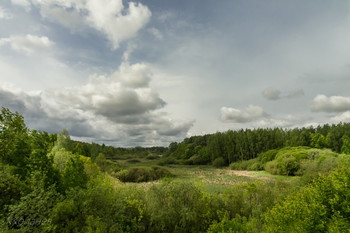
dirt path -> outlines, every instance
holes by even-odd
[[[256,179],[264,181],[271,181],[272,179],[268,177],[258,176],[256,176],[255,172],[251,171],[241,170],[227,170],[227,173],[231,175],[240,176],[242,176]]]

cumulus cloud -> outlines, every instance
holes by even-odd
[[[331,118],[330,121],[334,123],[346,122],[350,122],[350,111],[346,111]]]
[[[128,63],[123,63],[116,72],[109,76],[98,76],[92,77],[89,83],[81,87],[66,88],[66,89],[55,92],[56,97],[68,105],[76,106],[77,108],[88,109],[95,113],[106,117],[115,122],[124,121],[125,116],[130,116],[142,114],[161,108],[165,105],[165,102],[160,98],[156,92],[149,87],[150,75],[150,71],[146,65],[140,64],[129,65]]]
[[[292,90],[288,92],[282,93],[283,92],[277,89],[272,89],[272,88],[270,89],[265,89],[262,93],[263,97],[269,100],[278,100],[284,98],[290,98],[288,99],[298,98],[304,96],[304,92],[303,89],[298,89]]]
[[[152,14],[148,7],[140,3],[129,2],[127,7],[123,5],[123,0],[39,0],[31,0],[32,5],[40,10],[42,18],[56,22],[74,31],[79,31],[83,25],[85,25],[99,31],[105,35],[111,43],[112,49],[117,49],[120,43],[133,37],[137,34],[139,30],[147,24]],[[27,7],[26,3],[31,3],[26,0],[12,0],[13,4],[20,5]]]
[[[27,54],[30,54],[34,52],[41,52],[46,50],[53,46],[55,44],[47,37],[43,36],[39,36],[28,34],[24,36],[11,36],[7,38],[1,38],[0,41],[0,46],[7,44],[9,44],[13,50]]]
[[[81,31],[84,27],[86,27],[83,19],[79,13],[78,11],[68,11],[64,8],[62,7],[46,5],[42,5],[40,11],[42,18],[46,19],[52,22],[56,22],[67,28],[68,28],[73,32]]]
[[[11,0],[11,2],[13,5],[17,5],[23,7],[27,10],[29,10],[31,5],[30,1],[28,0]]]
[[[242,110],[228,107],[222,107],[220,110],[221,116],[221,120],[225,122],[242,123],[250,122],[255,120],[265,115],[265,114],[262,108],[258,106],[250,105],[246,108]]]
[[[310,120],[309,118],[291,115],[288,115],[284,116],[276,116],[278,117],[270,116],[268,117],[260,120],[255,123],[255,127],[264,128],[272,128],[277,127],[282,128],[291,127],[295,127],[299,126],[304,125],[306,121]]]
[[[221,108],[221,121],[228,123],[250,123],[250,126],[257,128],[271,128],[278,127],[282,128],[295,127],[303,126],[307,122],[312,119],[304,116],[288,115],[283,115],[279,116],[271,115],[267,113],[259,106],[250,105],[246,108],[241,110],[239,109],[224,107]]]
[[[0,106],[4,106],[23,114],[31,128],[53,132],[58,132],[64,128],[68,129],[72,136],[98,142],[114,141],[114,145],[139,145],[143,146],[158,145],[165,145],[184,136],[193,125],[193,121],[177,121],[169,118],[167,113],[162,113],[158,111],[164,107],[165,101],[161,99],[156,91],[151,88],[149,84],[152,77],[152,73],[146,64],[133,64],[123,63],[116,72],[105,76],[93,76],[87,84],[74,87],[34,92],[25,92],[10,86],[0,86]]]
[[[312,100],[311,105],[311,110],[317,112],[342,112],[349,111],[350,109],[350,97],[336,96],[332,96],[328,97],[325,95],[318,95]]]

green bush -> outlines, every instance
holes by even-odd
[[[212,164],[213,164],[213,166],[217,168],[222,167],[226,165],[225,160],[221,157],[219,157],[215,159]]]
[[[314,176],[320,173],[326,173],[336,168],[339,164],[340,159],[339,154],[333,152],[328,149],[317,149],[305,147],[287,147],[279,150],[276,155],[274,160],[270,161],[265,164],[265,170],[272,174],[287,175],[301,175]]]
[[[270,150],[263,153],[259,155],[259,159],[262,165],[264,165],[268,162],[274,160],[276,156],[279,151],[278,149],[272,149],[274,150]]]
[[[176,159],[172,157],[167,157],[162,159],[157,163],[157,164],[161,166],[172,164],[176,164],[178,163]]]
[[[161,157],[157,155],[148,155],[146,158],[146,159],[150,160],[154,160],[162,158]]]
[[[220,222],[215,222],[211,225],[207,231],[207,233],[224,233],[228,232],[229,233],[244,232],[255,233],[259,232],[258,228],[257,227],[257,220],[253,218],[252,217],[249,221],[246,217],[242,217],[239,215],[235,215],[237,216],[229,220],[229,218],[226,213]]]
[[[255,158],[255,159],[239,161],[240,162],[235,162],[230,164],[230,168],[233,170],[247,170],[256,171],[263,170],[263,167],[260,162],[258,158]]]
[[[116,176],[118,179],[124,182],[145,182],[152,181],[160,179],[164,177],[171,177],[172,175],[167,169],[160,167],[155,167],[157,166],[149,168],[150,167],[134,167],[123,170],[117,173]]]
[[[147,216],[149,219],[149,225],[148,232],[192,232],[202,232],[206,230],[209,224],[209,217],[211,213],[210,209],[208,209],[208,202],[200,189],[192,183],[186,182],[172,181],[174,182],[164,182],[159,185],[152,186],[146,194],[147,202]]]
[[[131,159],[127,160],[127,163],[140,163],[141,161],[137,159]]]
[[[264,232],[339,232],[348,232],[350,224],[350,194],[349,190],[350,182],[350,172],[348,168],[342,168],[336,170],[325,177],[321,177],[313,183],[305,187],[298,192],[291,195],[285,200],[277,205],[265,214]]]

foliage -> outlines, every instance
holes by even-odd
[[[337,170],[326,177],[321,177],[315,182],[304,188],[299,192],[290,196],[283,202],[277,205],[270,211],[265,214],[264,232],[342,232],[350,226],[350,194],[349,190],[350,182],[350,172],[347,168],[343,168]]]
[[[157,180],[161,178],[167,177],[171,177],[172,175],[167,169],[160,167],[155,166],[153,167],[134,167],[123,170],[117,173],[116,176],[118,179],[124,182],[145,182]]]
[[[187,138],[183,142],[170,144],[168,149],[161,147],[140,148],[116,148],[104,145],[72,141],[65,130],[58,135],[27,129],[22,116],[2,107],[0,115],[0,226],[1,232],[68,232],[203,232],[347,232],[350,227],[350,154],[350,124],[326,125],[315,128],[287,129],[264,129],[231,131]],[[232,169],[257,170],[265,169],[275,174],[302,176],[302,178],[275,176],[262,172],[233,171],[225,168],[220,169],[214,168],[210,164],[218,167],[229,164]],[[141,162],[123,170],[128,165],[120,164],[114,159],[137,160]],[[156,182],[136,184],[119,182],[145,182],[164,178]],[[170,166],[166,168],[149,165],[157,163]],[[193,165],[208,164],[208,166],[191,166],[192,171],[184,164]]]
[[[217,158],[213,161],[213,166],[218,168],[221,167],[225,166],[225,162],[223,158],[221,157]]]
[[[259,162],[258,158],[254,158],[256,159],[245,160],[237,162],[232,163],[230,164],[230,168],[234,170],[263,170],[263,165],[262,167],[260,160]]]
[[[147,194],[147,213],[149,214],[150,221],[149,232],[199,232],[206,229],[207,217],[209,213],[207,207],[208,204],[201,191],[191,183],[173,181],[175,182],[165,182],[156,186],[152,186]]]
[[[158,155],[148,155],[146,158],[146,159],[151,160],[155,160],[160,158],[160,156]]]
[[[13,204],[14,204],[20,200],[21,196],[25,194],[26,193],[28,188],[24,182],[19,179],[18,175],[14,175],[11,167],[7,165],[4,165],[0,164],[0,216],[8,211],[7,210],[6,206]]]
[[[249,220],[246,217],[238,215],[235,217],[231,219],[228,217],[227,213],[225,213],[220,222],[215,222],[208,228],[207,233],[234,233],[247,232],[252,233],[259,232],[256,225],[256,219],[253,218]]]
[[[305,128],[285,129],[278,128],[270,129],[252,129],[222,132],[200,136],[194,136],[189,138],[185,138],[181,143],[171,143],[166,154],[176,160],[187,160],[186,164],[210,164],[217,158],[222,157],[227,165],[228,164],[261,157],[262,168],[268,162],[273,160],[275,155],[276,150],[286,147],[295,147],[304,146],[322,149],[327,148],[338,153],[347,153],[350,144],[348,138],[350,138],[350,123],[342,123],[335,125],[330,125],[326,124],[322,126]],[[192,161],[202,161],[199,163],[195,163]]]

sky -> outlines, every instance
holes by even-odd
[[[145,1],[99,0],[1,0],[0,5],[0,106],[6,107],[23,115],[29,128],[55,133],[67,129],[73,139],[124,147],[135,146],[167,146],[170,142],[181,141],[186,137],[230,130],[280,127],[284,128],[305,127],[328,123],[350,122],[350,0],[325,1],[321,0],[247,0],[214,1],[210,0],[151,0]]]

